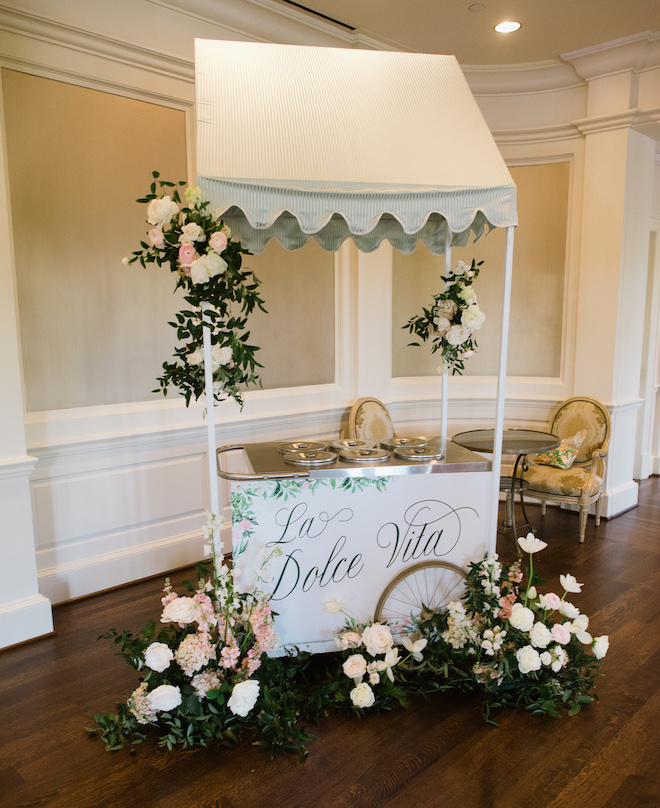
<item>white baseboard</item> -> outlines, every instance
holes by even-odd
[[[634,507],[638,504],[638,490],[639,488],[638,483],[632,480],[614,489],[607,490],[603,496],[602,515],[607,518],[613,517]]]
[[[0,648],[4,648],[39,637],[53,633],[53,624],[51,604],[47,598],[41,595],[36,595],[0,605]]]
[[[200,530],[163,539],[99,556],[88,557],[69,564],[41,570],[39,574],[39,589],[55,603],[59,603],[156,575],[178,568],[195,564],[203,558],[204,538]],[[228,527],[225,538],[225,546],[231,546],[231,531]]]

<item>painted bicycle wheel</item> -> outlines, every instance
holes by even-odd
[[[440,561],[430,560],[413,565],[402,571],[392,579],[383,592],[376,607],[374,618],[376,622],[387,622],[395,629],[409,624],[414,619],[427,619],[434,613],[445,607],[449,603],[460,598],[465,589],[466,575],[462,569],[452,564]]]

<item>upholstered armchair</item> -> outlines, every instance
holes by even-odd
[[[605,407],[597,401],[586,397],[574,397],[560,404],[553,415],[549,431],[561,439],[566,439],[583,430],[587,432],[573,465],[566,469],[536,463],[532,460],[524,474],[525,487],[524,496],[541,500],[543,515],[548,501],[571,504],[579,506],[579,543],[584,542],[589,504],[595,503],[595,525],[600,525],[601,499],[604,484],[605,464],[611,427],[609,414]]]

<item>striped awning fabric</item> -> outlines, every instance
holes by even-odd
[[[197,171],[199,184],[217,214],[222,216],[247,248],[259,253],[273,236],[289,249],[298,249],[313,235],[325,249],[336,250],[345,239],[352,236],[361,250],[372,251],[386,238],[401,252],[411,252],[420,238],[436,254],[444,251],[446,227],[452,231],[454,243],[464,243],[471,232],[478,237],[486,228],[516,225],[516,188],[454,56],[201,40],[196,40],[197,136]]]

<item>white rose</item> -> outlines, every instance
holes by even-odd
[[[163,672],[170,664],[174,657],[172,650],[165,643],[156,642],[149,645],[145,651],[144,657],[145,663],[148,667],[157,672]]]
[[[192,222],[185,225],[181,228],[181,235],[179,239],[179,244],[191,244],[194,242],[204,241],[207,239],[203,229],[197,223]]]
[[[232,349],[228,346],[222,347],[215,345],[212,349],[212,368],[215,372],[221,365],[226,365],[232,361],[233,355]]]
[[[457,310],[457,306],[456,302],[450,299],[441,299],[443,300],[438,300],[434,308],[434,314],[439,317],[444,317],[451,320]]]
[[[389,627],[375,622],[374,624],[365,628],[362,634],[362,640],[369,654],[373,656],[386,653],[393,646],[393,639]]]
[[[462,325],[457,325],[452,326],[445,335],[445,338],[450,345],[457,346],[463,344],[470,336],[470,331]]]
[[[468,306],[477,305],[477,297],[474,291],[471,286],[466,286],[458,292],[458,296],[465,301]]]
[[[606,654],[608,650],[609,646],[609,639],[608,635],[603,635],[594,639],[592,647],[594,654],[597,659],[602,659]]]
[[[551,631],[541,622],[535,622],[530,632],[530,640],[533,646],[539,648],[547,648],[547,647],[553,639]]]
[[[147,697],[153,709],[159,711],[169,711],[180,705],[182,700],[180,689],[178,687],[164,684],[159,686],[149,693]]]
[[[189,597],[179,597],[166,604],[163,610],[160,620],[161,623],[172,622],[181,623],[185,624],[194,622],[197,614],[197,605],[193,599]]]
[[[551,665],[551,669],[556,673],[563,667],[565,666],[569,659],[568,655],[564,649],[558,645],[551,651],[555,656],[555,658]]]
[[[455,275],[459,276],[467,272],[469,267],[463,260],[459,260],[454,271]]]
[[[187,353],[185,356],[185,361],[190,365],[197,366],[202,364],[204,360],[204,354],[203,347],[199,346],[192,352]]]
[[[511,626],[522,631],[530,631],[534,625],[535,619],[534,612],[520,603],[515,603],[512,608],[509,622]]]
[[[524,674],[540,669],[542,664],[539,654],[532,646],[528,645],[519,649],[516,653],[516,658],[518,662],[518,667],[521,673]]]
[[[163,231],[159,228],[151,228],[148,233],[148,237],[153,246],[160,248],[164,247],[165,241]]]
[[[540,660],[543,666],[550,666],[552,663],[552,656],[550,652],[545,651],[540,654]]]
[[[575,593],[580,593],[582,588],[583,584],[577,582],[574,576],[570,575],[560,575],[560,581],[562,586],[566,592]]]
[[[445,335],[451,326],[450,320],[443,316],[436,316],[433,321],[435,328],[436,333],[441,336]]]
[[[365,658],[360,654],[353,654],[346,659],[342,666],[343,671],[346,676],[355,680],[361,679],[367,670],[367,664]]]
[[[178,205],[171,199],[169,195],[166,195],[161,198],[152,200],[149,204],[147,211],[147,221],[153,225],[162,228],[170,223],[173,217],[177,215],[179,211]]]
[[[236,684],[228,701],[227,705],[232,713],[244,717],[252,710],[255,705],[258,698],[260,686],[258,681],[254,680],[246,680]]]
[[[471,331],[475,331],[481,328],[486,318],[486,316],[479,308],[476,304],[468,306],[461,316],[461,324]]]
[[[525,552],[532,554],[542,550],[547,547],[547,543],[540,540],[531,532],[525,537],[518,537],[517,541],[521,549]]]
[[[375,697],[371,687],[367,682],[362,682],[350,691],[350,697],[353,705],[360,708],[367,708],[371,706],[375,703]]]
[[[206,269],[209,278],[219,275],[227,269],[227,263],[221,256],[214,252],[210,252],[198,259],[202,261]]]
[[[564,616],[571,620],[572,620],[578,617],[580,613],[578,608],[571,603],[567,601],[561,601],[558,607],[558,611]]]

